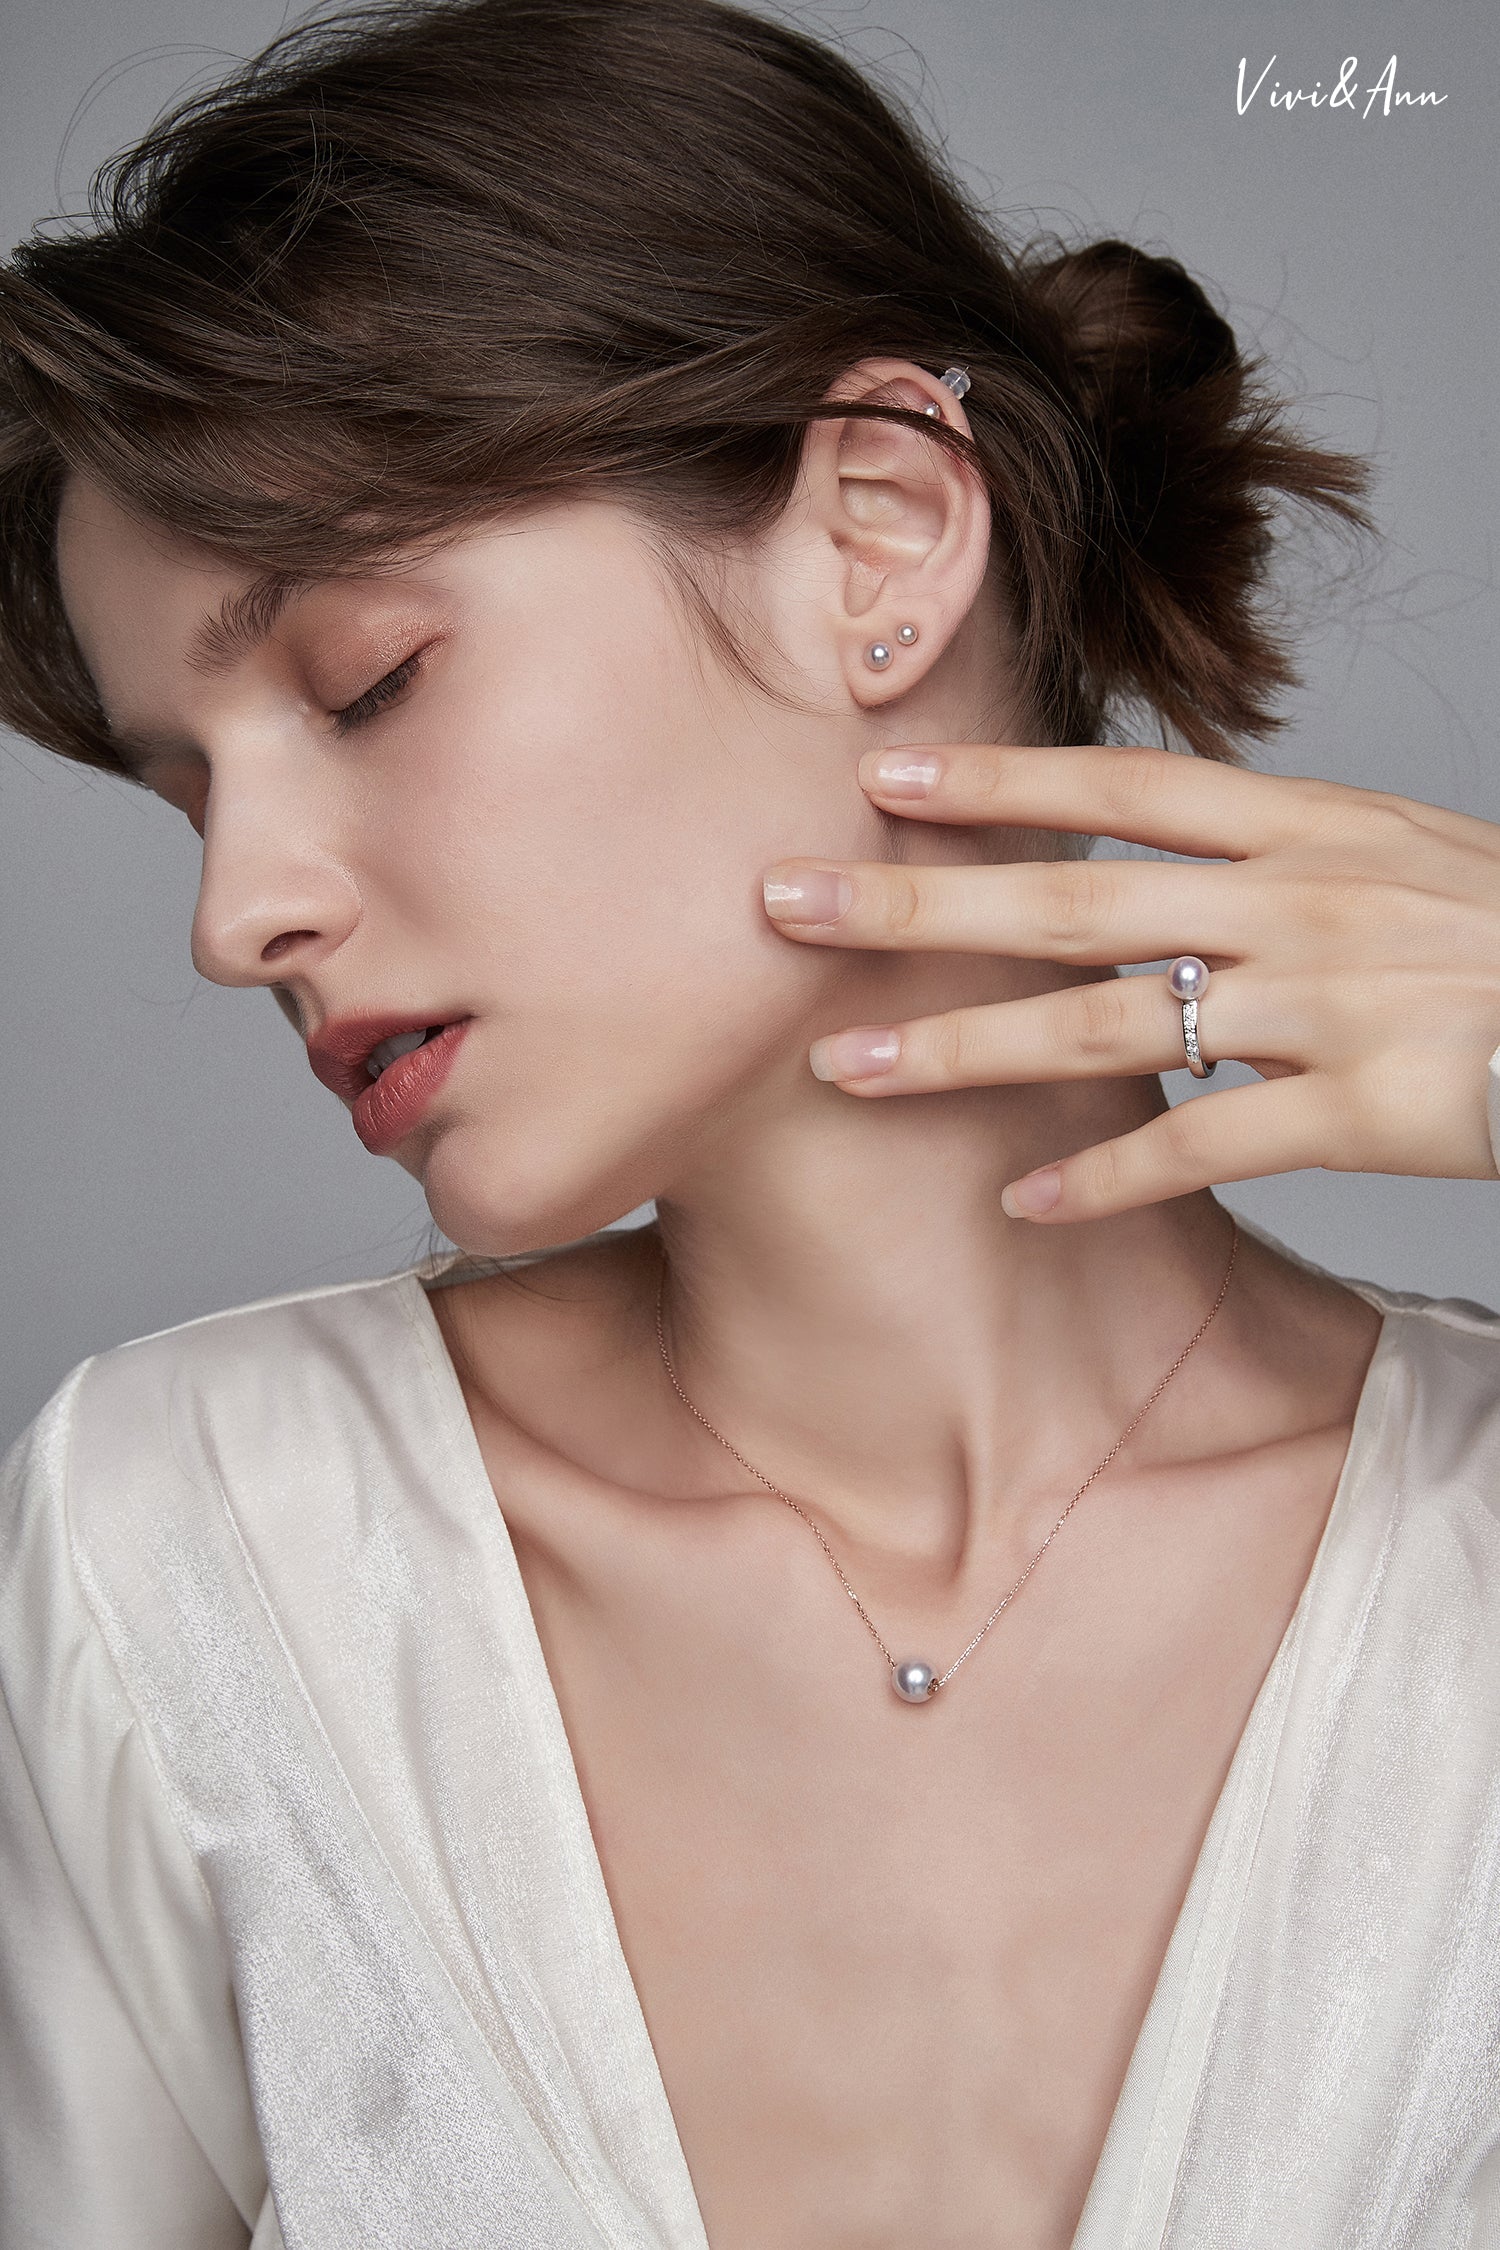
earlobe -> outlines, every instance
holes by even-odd
[[[888,643],[875,642],[866,650],[866,660],[872,669],[883,670],[893,662],[894,651]],[[899,626],[894,637],[896,642],[903,647],[915,645],[919,638],[919,629],[908,621]]]

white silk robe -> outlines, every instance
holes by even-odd
[[[5,1462],[0,1541],[0,2244],[19,2250],[706,2250],[701,2216],[604,1886],[569,1748],[509,1540],[427,1292],[454,1268],[442,1258],[384,1280],[311,1290],[218,1314],[100,1354],[71,1373]],[[1077,2239],[1077,2250],[1470,2250],[1500,2243],[1500,1316],[1355,1284],[1386,1316],[1313,1572],[1239,1745],[1145,2020]]]

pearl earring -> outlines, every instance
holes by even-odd
[[[868,665],[877,670],[883,670],[891,663],[894,651],[885,641],[878,641],[869,647],[866,653]],[[916,643],[919,637],[918,627],[907,622],[897,629],[895,639],[901,646],[908,647]]]

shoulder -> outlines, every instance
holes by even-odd
[[[1413,1292],[1379,1291],[1386,1318],[1380,1350],[1385,1363],[1385,1412],[1391,1438],[1399,1443],[1404,1485],[1411,1497],[1440,1492],[1468,1495],[1500,1519],[1500,1313],[1459,1298],[1435,1299]]]
[[[382,1447],[426,1392],[441,1400],[440,1347],[433,1337],[414,1268],[386,1278],[293,1291],[205,1315],[105,1350],[74,1367],[9,1450],[0,1471],[0,1576],[26,1614],[10,1620],[24,1644],[48,1617],[56,1623],[132,1586],[142,1598],[162,1585],[164,1558],[202,1551],[214,1519],[246,1519],[290,1490],[348,1481],[348,1462]]]
[[[1500,1751],[1500,1315],[1468,1301],[1381,1290],[1385,1319],[1352,1438],[1340,1528],[1331,1537],[1326,1579],[1343,1589],[1347,1663],[1386,1682],[1392,1702],[1415,1727],[1419,1707],[1432,1706],[1437,1740],[1440,1714],[1463,1710],[1496,1755]]]
[[[1240,1228],[1286,1263],[1363,1299],[1384,1317],[1360,1401],[1351,1454],[1366,1483],[1398,1484],[1407,1501],[1470,1494],[1500,1515],[1500,1311],[1461,1296],[1440,1297],[1338,1272],[1319,1264],[1241,1215]]]
[[[381,1383],[382,1355],[404,1341],[413,1330],[419,1267],[388,1276],[290,1291],[210,1313],[140,1336],[94,1356],[71,1374],[73,1427],[80,1437],[97,1428],[130,1428],[166,1406],[196,1405],[204,1411],[263,1408],[279,1420],[295,1408],[306,1389],[336,1381]]]
[[[284,1706],[291,1649],[335,1644],[405,1530],[416,1545],[444,1537],[444,1495],[465,1488],[462,1410],[415,1268],[383,1279],[294,1292],[208,1315],[115,1347],[75,1366],[0,1464],[0,1680],[37,1780],[73,1808],[95,1808],[123,1754],[178,1783],[182,1739],[212,1713],[222,1741],[257,1700],[272,1715]]]
[[[377,1354],[373,1375],[379,1381],[379,1348],[412,1332],[417,1267],[388,1276],[291,1291],[205,1314],[129,1340],[85,1359],[69,1372],[13,1447],[7,1463],[34,1451],[73,1450],[95,1438],[119,1447],[161,1425],[161,1416],[191,1405],[204,1409],[294,1408],[300,1388],[341,1373],[345,1380],[361,1377],[361,1346]]]

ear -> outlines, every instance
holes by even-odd
[[[988,562],[991,524],[989,498],[977,473],[919,430],[883,419],[858,417],[817,421],[808,428],[802,470],[809,513],[804,529],[826,540],[826,567],[816,573],[826,592],[839,669],[853,702],[866,710],[892,702],[926,676],[968,614],[981,590]],[[951,388],[910,361],[868,359],[848,371],[827,396],[905,407],[971,435],[970,424]],[[888,662],[871,661],[871,649],[889,649]]]

